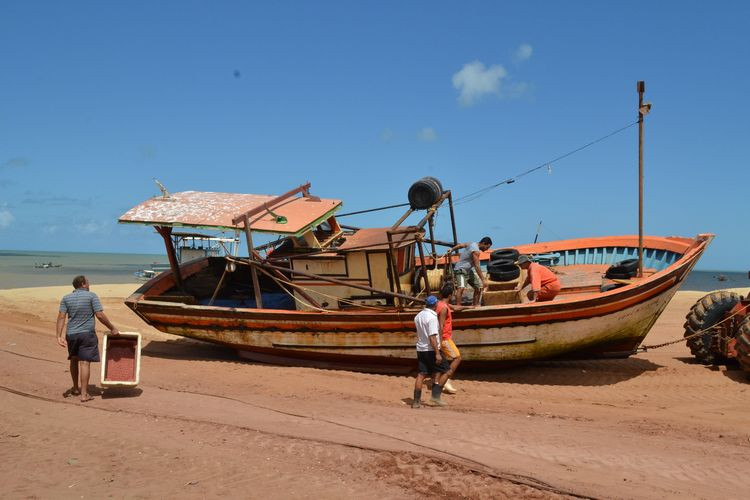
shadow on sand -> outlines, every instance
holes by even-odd
[[[168,359],[176,359],[237,362],[241,361],[234,350],[230,348],[214,344],[188,339],[183,338],[179,339],[162,341],[152,341],[140,351],[142,356]]]
[[[647,360],[632,357],[625,359],[571,360],[549,361],[541,361],[491,372],[462,372],[460,366],[457,378],[476,381],[495,382],[528,385],[571,386],[604,386],[614,384],[635,378],[646,372],[654,371],[663,366]]]
[[[532,362],[528,364],[504,367],[500,367],[492,371],[474,371],[460,366],[457,375],[457,379],[533,385],[586,386],[606,386],[634,378],[644,373],[656,370],[662,366],[644,359],[631,357],[625,359],[569,360]],[[167,359],[176,359],[214,361],[260,365],[260,363],[240,358],[233,349],[213,344],[187,339],[176,339],[163,341],[151,341],[142,351],[143,356]],[[317,366],[313,363],[294,363],[290,366],[306,366],[323,370],[338,369],[344,371],[397,374],[413,376],[416,372],[416,357],[413,369],[401,369],[398,373],[387,370],[382,371],[344,367],[337,368],[328,364]]]
[[[135,397],[139,397],[143,392],[143,390],[139,388],[123,387],[108,387],[103,390],[101,394],[102,399],[130,398]]]

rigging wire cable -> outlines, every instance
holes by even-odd
[[[520,178],[546,167],[549,168],[553,164],[598,143],[626,130],[639,123],[637,119],[636,121],[631,123],[612,132],[564,154],[510,178],[486,187],[474,192],[456,199],[453,205],[467,203],[475,200],[492,190],[504,184],[511,184]]]
[[[543,168],[551,169],[551,165],[596,144],[622,132],[636,125],[640,121],[636,121],[624,126],[605,135],[553,159],[521,173],[461,197],[454,200],[454,205],[468,203],[479,198],[488,192],[504,184],[512,184],[517,180],[527,175]],[[372,212],[394,208],[410,206],[410,202],[392,205],[340,214],[336,217],[341,217],[355,215]]]

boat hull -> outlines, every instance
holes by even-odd
[[[639,345],[702,253],[711,237],[682,240],[681,258],[638,284],[576,298],[561,298],[552,302],[482,307],[454,312],[453,337],[462,354],[462,368],[491,368],[528,361],[563,358],[626,357]],[[127,304],[148,323],[165,332],[236,348],[243,357],[266,362],[379,371],[403,371],[414,368],[415,351],[414,316],[418,311],[288,311],[217,307],[162,302],[156,297],[145,297],[149,289],[160,288],[156,281],[149,283],[126,300]]]

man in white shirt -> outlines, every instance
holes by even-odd
[[[447,363],[442,357],[440,351],[440,334],[438,317],[435,311],[438,301],[435,296],[429,295],[426,300],[426,307],[416,315],[414,320],[417,333],[417,340],[416,345],[418,365],[418,373],[415,381],[414,396],[411,408],[419,408],[421,404],[421,391],[424,380],[438,373],[438,382],[432,385],[431,404],[438,406],[445,405],[441,400],[441,395],[449,367]]]

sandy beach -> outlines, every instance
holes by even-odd
[[[747,495],[746,465],[750,460],[750,384],[741,371],[695,365],[684,342],[622,360],[547,362],[487,374],[459,372],[455,382],[459,393],[445,397],[449,407],[413,409],[409,408],[413,378],[239,362],[232,351],[158,332],[147,326],[121,303],[138,285],[92,285],[110,318],[121,331],[140,331],[144,337],[140,387],[132,392],[95,391],[96,399],[84,405],[62,394],[71,385],[64,350],[55,343],[54,326],[59,300],[71,287],[53,287],[0,290],[0,449],[0,495],[4,498],[203,497],[340,498],[448,497],[478,498],[583,496],[617,498],[740,498]],[[644,343],[655,344],[682,337],[684,317],[702,292],[678,292]],[[98,386],[100,364],[95,364],[92,379]]]

